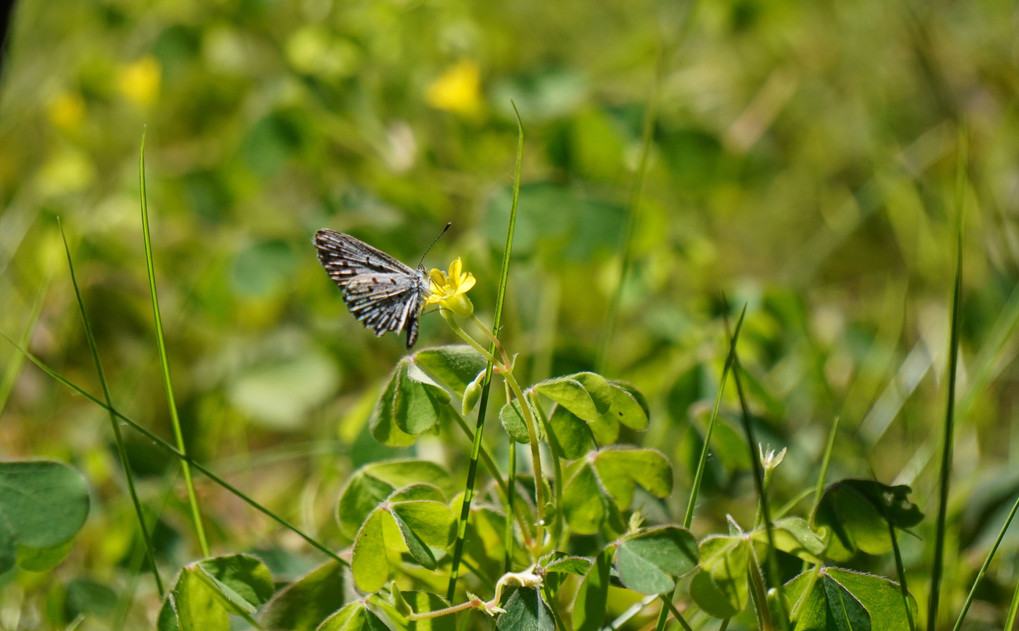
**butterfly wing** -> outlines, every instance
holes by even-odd
[[[383,252],[351,236],[328,230],[318,230],[314,240],[320,262],[342,292],[345,304],[355,317],[379,336],[388,331],[407,331],[407,348],[411,347],[417,339],[419,318],[428,288],[428,279],[423,269],[415,270]]]

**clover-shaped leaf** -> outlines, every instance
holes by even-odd
[[[436,568],[436,560],[431,548],[443,549],[453,541],[454,516],[437,488],[426,484],[415,484],[395,491],[374,509],[360,527],[354,541],[351,567],[356,586],[364,592],[378,592],[389,578],[390,568],[389,558],[406,551],[418,563],[428,569]]]
[[[916,602],[911,596],[904,602],[899,585],[885,578],[834,567],[823,567],[818,570],[810,570],[799,575],[786,584],[785,594],[789,601],[798,603],[799,614],[794,627],[795,631],[819,631],[831,629],[846,631],[880,629],[892,631],[906,631],[911,628],[910,620],[916,618]]]
[[[730,535],[710,535],[700,542],[698,551],[700,572],[691,581],[691,596],[703,610],[716,617],[723,618],[732,617],[746,606],[749,597],[748,582],[749,561],[751,553],[751,544],[748,536],[742,533]]]
[[[504,612],[499,617],[496,627],[497,631],[555,631],[556,627],[553,614],[549,606],[544,600],[538,588],[514,588],[504,607]]]
[[[373,437],[381,443],[390,446],[406,446],[414,443],[419,435],[435,426],[448,410],[450,396],[444,389],[408,358],[403,358],[396,366],[384,391],[377,402],[370,419],[370,426]]]
[[[611,404],[611,395],[609,383],[602,377],[594,373],[577,373],[577,374],[548,380],[533,386],[534,391],[544,396],[565,408],[584,421],[591,422],[598,420],[602,414],[608,410]]]
[[[425,480],[442,491],[442,496],[447,496],[455,492],[455,488],[447,472],[440,466],[429,461],[408,459],[386,461],[369,464],[357,470],[351,477],[341,496],[337,506],[337,517],[342,532],[349,537],[353,538],[369,514],[374,509],[397,489]]]
[[[563,509],[570,527],[580,534],[592,534],[598,531],[601,524],[608,520],[615,531],[621,530],[619,511],[628,509],[632,503],[636,483],[656,497],[666,497],[671,493],[672,481],[671,466],[666,458],[656,450],[618,447],[589,453],[587,457],[576,465],[564,489],[563,498]]]
[[[923,515],[917,506],[907,499],[911,489],[906,485],[891,486],[870,480],[849,479],[833,483],[827,487],[812,516],[812,522],[816,527],[823,528],[830,534],[826,554],[831,558],[842,561],[847,560],[859,551],[874,555],[882,554],[890,550],[892,545],[888,524],[900,528],[908,528],[920,522]]]
[[[486,367],[486,360],[478,351],[467,345],[449,345],[423,349],[413,354],[413,361],[437,382],[449,390],[462,397],[468,384],[472,382],[480,372],[484,371]]]
[[[84,479],[76,470],[59,462],[48,461],[0,462],[0,574],[17,565],[35,571],[44,571],[56,565],[69,551],[72,539],[83,525],[89,510],[89,495]]]
[[[825,553],[825,543],[821,536],[812,530],[806,520],[796,517],[790,517],[777,520],[772,524],[772,534],[776,548],[782,551],[812,563],[819,563],[821,555]],[[750,533],[752,538],[758,545],[764,545],[768,543],[767,533],[763,526]]]
[[[261,560],[249,555],[238,554],[205,559],[189,565],[182,569],[175,584],[164,601],[158,620],[158,628],[162,631],[174,629],[185,631],[192,629],[230,630],[229,614],[239,615],[254,625],[253,615],[260,606],[270,599],[274,590],[274,585],[271,574]]]
[[[554,443],[567,458],[577,458],[591,448],[590,439],[594,438],[598,444],[606,445],[614,443],[618,438],[621,425],[640,431],[646,429],[648,422],[648,408],[643,396],[628,384],[609,381],[594,373],[580,373],[536,385],[534,390],[557,402],[549,422],[555,439]]]
[[[675,578],[694,569],[698,561],[698,546],[696,540],[688,530],[675,526],[663,526],[641,530],[624,536],[618,541],[615,557],[615,567],[620,580],[628,589],[647,595],[663,593],[675,589]]]

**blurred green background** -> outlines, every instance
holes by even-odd
[[[351,317],[316,259],[309,238],[320,227],[351,233],[413,265],[447,220],[454,226],[426,257],[425,266],[444,268],[458,255],[479,279],[471,298],[485,320],[491,318],[508,215],[517,138],[511,100],[518,106],[526,134],[518,223],[503,336],[529,381],[596,366],[605,319],[618,280],[627,216],[635,211],[631,266],[603,373],[633,382],[652,401],[651,431],[628,439],[659,447],[674,461],[679,482],[672,506],[684,506],[691,459],[724,360],[723,291],[733,306],[749,305],[741,352],[768,443],[791,449],[775,481],[779,504],[809,486],[833,417],[843,422],[832,474],[912,484],[921,509],[934,513],[932,459],[942,412],[961,138],[966,138],[961,411],[952,520],[957,547],[945,609],[956,607],[1019,485],[1016,346],[1019,189],[1019,13],[1014,2],[651,1],[474,3],[460,0],[25,2],[15,12],[0,92],[0,327],[71,380],[99,394],[56,222],[62,221],[116,405],[157,433],[170,436],[145,274],[139,215],[138,152],[144,133],[156,271],[177,402],[194,455],[324,541],[341,546],[330,511],[351,468],[391,452],[374,446],[363,427],[380,384],[405,349],[399,336],[377,339]],[[7,342],[0,344],[0,458],[56,458],[82,469],[93,491],[92,515],[64,564],[49,574],[4,576],[0,621],[65,621],[86,610],[91,624],[151,618],[159,600],[140,566],[135,530],[105,412],[30,367]],[[217,551],[263,550],[284,577],[318,558],[256,513],[202,480],[203,504]],[[197,556],[173,460],[128,432],[145,502],[161,518],[159,534],[166,574]],[[745,463],[721,450],[695,533],[705,535],[727,511],[752,519]],[[994,622],[1017,577],[1017,538],[1012,537],[972,618]],[[462,436],[442,436],[422,444],[419,452],[463,463]],[[633,208],[644,120],[654,121],[643,195]],[[419,346],[454,341],[439,317],[425,316]],[[912,571],[924,576],[924,539],[908,543]]]

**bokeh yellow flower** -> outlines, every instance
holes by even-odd
[[[443,309],[450,311],[458,316],[466,318],[473,314],[473,306],[466,294],[476,283],[475,277],[470,272],[463,272],[462,260],[458,257],[450,264],[448,274],[438,269],[433,269],[429,272],[430,284],[430,294],[426,299],[426,305],[438,305]]]
[[[480,71],[476,63],[466,60],[453,65],[427,87],[426,96],[427,103],[436,108],[467,115],[473,115],[481,111]]]
[[[84,100],[79,93],[65,92],[60,92],[47,103],[46,111],[48,119],[54,126],[63,131],[71,131],[79,127],[84,119],[86,107]]]
[[[158,61],[152,56],[146,56],[130,64],[120,67],[117,72],[116,83],[117,88],[122,95],[130,101],[141,106],[151,105],[159,95],[161,80],[161,67]]]

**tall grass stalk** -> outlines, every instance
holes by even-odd
[[[71,254],[62,225],[58,222],[67,260],[70,277],[88,345],[108,410],[111,428],[133,507],[142,537],[143,546],[157,590],[160,595],[164,594],[164,589],[155,559],[151,537],[141,502],[138,495],[132,470],[118,420],[112,411],[114,406],[99,354],[92,328],[90,324],[77,281]]]
[[[455,594],[463,553],[467,523],[473,498],[478,461],[480,453],[493,371],[493,364],[490,360],[487,364],[479,402],[477,420],[465,488],[465,493],[457,526],[457,534],[454,548],[446,597],[451,602]],[[518,130],[518,142],[511,208],[506,243],[504,248],[499,285],[492,328],[493,335],[498,336],[500,332],[502,314],[508,278],[513,239],[515,230],[522,164],[524,140],[523,126],[515,104],[510,101],[515,113]],[[512,520],[512,504],[515,490],[511,473],[507,498],[510,503],[507,509],[507,523]],[[496,345],[494,339],[490,349],[490,354],[496,353]]]
[[[964,133],[960,131],[960,151],[956,189],[957,200],[956,255],[951,310],[948,356],[946,409],[941,442],[941,458],[938,479],[939,498],[935,535],[934,554],[932,564],[927,626],[929,631],[936,631],[940,595],[940,585],[943,571],[946,528],[955,429],[955,398],[962,285],[963,207],[965,193],[966,145]]]
[[[156,446],[179,459],[207,477],[214,483],[288,530],[299,536],[310,545],[334,560],[349,567],[349,562],[341,558],[333,551],[275,513],[262,505],[191,457],[118,410],[91,394],[80,386],[70,381],[4,333],[0,333],[11,345],[51,378],[114,415],[118,420],[127,424],[144,436]]]
[[[734,363],[736,346],[744,320],[746,311],[746,305],[744,305],[732,334],[729,338],[729,347],[716,394],[714,403],[707,427],[698,464],[691,487],[691,491],[683,521],[683,528],[690,528],[693,518],[710,448],[712,434],[716,423],[728,376]],[[674,609],[671,604],[679,589],[678,584],[674,589],[671,597],[662,596],[663,602],[666,606],[661,610],[656,626],[656,631],[663,631],[667,621],[669,610]],[[686,625],[685,621],[680,617],[682,624]]]
[[[187,453],[174,396],[164,333],[163,332],[156,288],[149,224],[145,178],[145,164],[144,160],[145,138],[143,134],[139,156],[140,199],[144,250],[159,355],[168,406],[177,447],[182,455]],[[203,557],[208,557],[210,553],[190,469],[190,465],[187,459],[182,459],[181,466],[189,500],[190,512]]]

